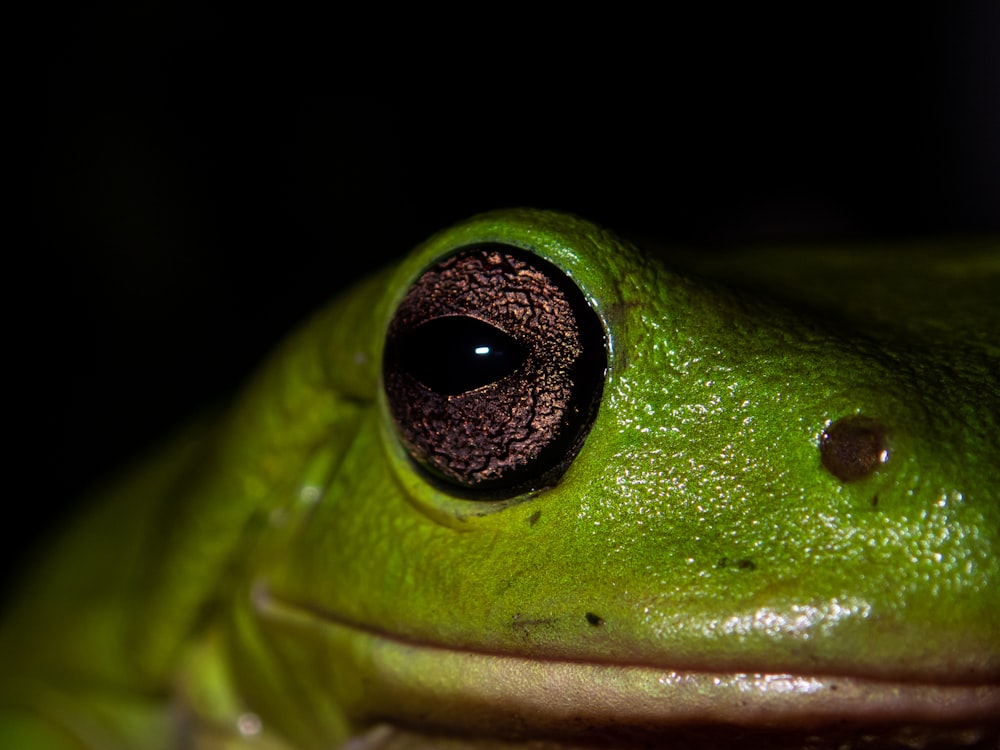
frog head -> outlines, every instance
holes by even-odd
[[[638,736],[687,725],[802,727],[980,723],[1000,706],[1000,510],[995,481],[1000,425],[995,353],[952,330],[953,345],[880,326],[844,325],[837,309],[810,316],[767,295],[748,294],[642,253],[606,230],[574,217],[529,209],[484,214],[431,237],[391,273],[376,278],[316,320],[311,329],[309,393],[285,418],[321,424],[336,383],[338,434],[302,427],[308,460],[287,479],[290,501],[271,518],[246,577],[253,594],[237,619],[244,647],[294,669],[299,692],[330,697],[315,721],[342,732],[379,721],[436,731],[494,737]]]

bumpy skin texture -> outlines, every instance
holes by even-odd
[[[996,480],[1000,440],[996,294],[1000,269],[996,245],[905,262],[888,254],[743,256],[725,265],[668,255],[669,270],[593,224],[566,215],[520,210],[481,215],[431,238],[392,271],[370,279],[320,313],[279,350],[226,415],[196,427],[108,491],[92,513],[65,534],[10,610],[0,637],[0,746],[27,748],[332,748],[353,737],[359,747],[575,747],[587,741],[638,746],[728,746],[736,735],[775,747],[848,745],[863,729],[890,746],[922,734],[940,741],[995,743],[1000,697],[1000,501]],[[492,502],[473,502],[426,481],[401,448],[380,383],[383,338],[398,304],[421,272],[457,247],[492,241],[528,249],[564,270],[581,288],[605,326],[609,362],[601,405],[585,444],[557,484]],[[820,437],[831,424],[857,414],[884,426],[889,458],[867,477],[842,482],[820,462]],[[743,289],[734,292],[700,273]]]

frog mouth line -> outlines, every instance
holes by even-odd
[[[339,678],[365,686],[364,695],[351,710],[364,721],[390,721],[478,733],[495,728],[509,731],[513,721],[519,732],[565,735],[574,731],[608,731],[653,732],[667,727],[718,725],[781,730],[857,727],[917,726],[995,732],[1000,708],[1000,684],[967,685],[893,681],[851,676],[693,671],[650,666],[529,656],[464,649],[413,641],[352,623],[314,606],[282,599],[258,584],[253,595],[253,610],[271,626],[319,632],[330,652],[340,654],[337,662]]]

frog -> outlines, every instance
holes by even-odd
[[[393,267],[371,275],[310,318],[273,353],[229,407],[198,420],[106,487],[31,566],[0,627],[0,746],[37,750],[140,748],[311,750],[386,748],[997,747],[1000,709],[1000,344],[1000,247],[994,241],[930,243],[925,247],[778,248],[713,255],[635,243],[573,214],[507,208],[478,215],[433,235]]]

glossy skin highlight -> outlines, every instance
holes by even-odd
[[[2,632],[0,745],[61,750],[84,747],[331,748],[353,739],[353,747],[577,747],[591,741],[617,746],[670,747],[678,736],[709,744],[743,733],[761,746],[792,747],[815,735],[843,747],[866,732],[890,746],[917,736],[957,744],[996,742],[1000,692],[1000,506],[995,479],[1000,442],[996,295],[1000,268],[995,244],[888,266],[884,255],[743,256],[728,263],[667,255],[662,264],[587,221],[549,212],[514,210],[478,216],[432,237],[395,268],[360,284],[290,337],[222,419],[198,426],[113,488],[90,516],[68,533],[13,607]],[[428,480],[402,448],[380,381],[383,340],[395,310],[420,272],[458,248],[481,243],[507,243],[546,259],[577,283],[604,326],[608,369],[596,419],[579,453],[555,484],[481,502]],[[857,478],[837,476],[820,459],[824,433],[859,417],[879,426],[887,456]]]

